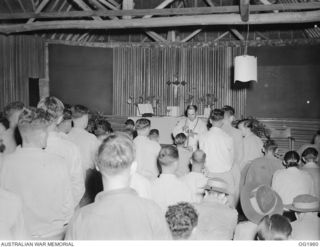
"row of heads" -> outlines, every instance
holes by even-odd
[[[10,121],[15,121],[21,129],[32,128],[44,128],[53,122],[60,120],[61,121],[65,118],[72,119],[76,119],[80,118],[89,114],[89,109],[82,105],[75,105],[70,108],[66,109],[63,103],[58,98],[51,96],[43,98],[38,104],[37,108],[29,107],[28,108],[21,102],[12,102],[5,106],[4,111],[4,117]]]

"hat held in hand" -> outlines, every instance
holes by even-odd
[[[258,224],[263,217],[267,215],[279,214],[282,215],[283,211],[283,205],[282,201],[280,197],[276,192],[272,190],[270,186],[264,185],[257,186],[253,184],[248,184],[243,187],[241,192],[240,199],[242,208],[244,213],[248,220],[256,224]]]
[[[293,211],[300,212],[316,212],[320,211],[320,205],[319,200],[318,198],[308,194],[304,194],[295,197],[292,204],[284,206],[287,208]]]

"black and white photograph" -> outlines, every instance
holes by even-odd
[[[111,246],[280,246],[280,239],[288,246],[320,246],[320,0],[0,0],[0,247]]]

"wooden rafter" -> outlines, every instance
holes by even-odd
[[[214,6],[214,2],[213,4],[212,0],[205,0],[206,4],[209,4],[207,5],[213,7]]]
[[[4,0],[5,4],[9,10],[10,13],[13,13],[13,11],[10,4],[8,4],[10,3],[6,1],[8,0]]]
[[[154,15],[161,16],[189,15],[223,14],[239,13],[239,6],[218,6],[216,7],[208,7],[186,8],[178,8],[156,9],[144,9],[122,10],[118,9],[114,10],[107,10],[107,9],[95,11],[71,11],[67,13],[65,12],[44,12],[36,11],[36,13],[31,12],[21,13],[0,14],[0,20],[13,20],[34,18],[39,19],[57,19],[61,18],[65,19],[76,18],[82,18],[96,16],[105,17],[128,16],[145,16],[148,14],[152,16]],[[250,5],[250,12],[270,12],[275,10],[284,11],[299,11],[316,10],[320,9],[320,2],[314,2],[312,3],[305,3],[283,4],[261,5]],[[67,3],[67,1],[63,1],[63,5]],[[97,0],[101,3],[102,0]],[[50,0],[43,0],[48,1]]]
[[[71,0],[74,2],[82,9],[85,10],[91,10],[91,8],[89,8],[87,4],[82,1],[84,0]],[[98,16],[96,16],[91,17],[95,20],[100,20],[101,22],[102,18]]]
[[[318,22],[320,21],[320,10],[316,11],[287,12],[279,13],[251,14],[249,22],[243,22],[238,14],[225,14],[209,15],[187,16],[166,17],[148,18],[125,20],[122,19],[118,20],[90,21],[79,20],[67,21],[52,21],[38,22],[27,24],[22,24],[0,25],[0,32],[5,33],[12,33],[42,30],[73,29],[117,29],[140,28],[176,27],[179,26],[195,26],[218,25],[244,25],[248,24],[252,25],[271,24],[299,23]]]
[[[35,11],[35,13],[39,13],[43,10],[50,0],[43,0],[38,6]],[[35,18],[30,18],[27,22],[27,24],[29,24],[33,22],[34,22]]]
[[[18,0],[18,2],[20,6],[24,13],[25,11],[26,13],[26,10],[22,2],[20,1],[22,0]]]
[[[245,39],[243,36],[237,29],[231,28],[230,30],[239,40],[244,41]]]
[[[218,41],[227,35],[228,35],[229,32],[227,31],[225,32],[215,39],[214,42],[217,42]]]
[[[198,29],[196,30],[180,41],[182,42],[186,42],[193,38],[194,37],[199,33],[203,30],[202,29]]]
[[[109,1],[105,0],[99,0],[100,4],[101,3],[108,8],[114,10],[119,10],[120,8],[121,7],[117,7],[110,3]]]

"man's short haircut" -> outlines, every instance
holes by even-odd
[[[179,157],[178,149],[175,146],[171,145],[165,145],[167,146],[163,146],[160,151],[158,157],[158,162],[160,166],[169,166],[175,162],[178,161]]]
[[[159,130],[157,129],[151,129],[149,132],[149,136],[159,136]]]
[[[109,121],[103,118],[101,119],[99,119],[96,124],[96,129],[100,128],[106,132],[110,132],[109,133],[113,132],[113,130]]]
[[[210,120],[214,122],[217,122],[223,120],[224,116],[224,111],[220,109],[215,109],[211,111],[210,116]]]
[[[318,156],[318,152],[315,148],[311,147],[307,148],[303,151],[303,152],[301,156],[302,157],[308,162],[311,161],[315,161]]]
[[[271,139],[267,139],[264,144],[264,146],[263,146],[266,152],[270,151],[274,153],[275,153],[278,148],[278,147],[277,143],[273,140]]]
[[[285,165],[288,167],[297,167],[300,160],[300,158],[299,154],[295,151],[289,151],[285,153],[284,158]]]
[[[289,219],[284,216],[277,214],[275,214],[271,216],[268,215],[264,216],[258,225],[256,234],[257,236],[257,240],[287,240],[291,234],[292,233],[292,229]]]
[[[194,228],[197,226],[198,222],[198,214],[194,207],[190,204],[186,202],[181,202],[179,203],[168,207],[168,208],[165,215],[166,220],[169,226],[173,239],[188,239],[190,236]]]
[[[235,109],[232,107],[228,105],[225,105],[225,107],[224,105],[222,109],[224,112],[225,115],[226,113],[230,116],[234,116],[235,114]]]
[[[53,96],[47,96],[49,97],[42,98],[39,102],[37,106],[38,108],[42,109],[48,113],[52,116],[52,120],[55,120],[62,116],[63,116],[64,109],[64,105],[61,100]]]
[[[18,124],[18,128],[21,133],[28,131],[34,131],[40,129],[46,129],[48,126],[50,122],[51,118],[50,114],[43,110],[44,109],[34,108],[27,108],[22,111],[22,112],[19,117]]]
[[[17,101],[13,101],[15,102],[12,102],[8,104],[4,107],[4,116],[8,119],[10,118],[13,113],[17,111],[21,111],[23,110],[25,106],[23,102]]]
[[[103,141],[99,148],[97,158],[97,164],[101,172],[109,175],[113,175],[117,174],[126,169],[130,167],[133,162],[135,158],[135,148],[133,143],[131,139],[125,134],[118,132],[117,133],[113,133],[107,136]]]
[[[125,125],[130,125],[134,126],[135,124],[135,123],[132,119],[128,119],[125,121]]]
[[[145,118],[140,118],[142,119],[138,119],[136,122],[135,126],[136,130],[143,130],[149,127],[150,127],[151,123],[150,120],[149,120]]]
[[[89,114],[89,110],[86,106],[80,105],[76,105],[71,108],[72,114],[72,118],[75,119],[80,118],[85,115],[88,115]]]
[[[72,120],[72,111],[70,109],[66,109],[66,107],[63,112],[63,119],[64,121],[68,120]]]
[[[199,150],[195,150],[193,153],[191,158],[193,162],[200,164],[204,164],[206,159],[206,154],[203,150],[197,149]]]
[[[185,134],[184,133],[180,133],[176,135],[174,139],[174,143],[177,145],[182,145],[186,142],[187,138]]]

